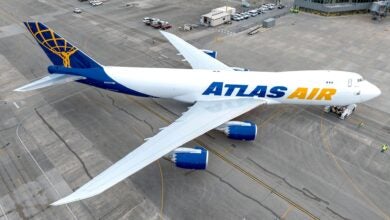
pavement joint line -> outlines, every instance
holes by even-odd
[[[11,20],[20,26],[24,27],[24,26],[21,21],[19,21],[10,14],[8,13],[0,7],[0,12],[4,12],[1,14],[3,14]]]
[[[233,190],[242,196],[256,203],[263,208],[268,211],[276,218],[273,219],[279,219],[279,215],[277,213],[264,203],[265,199],[260,200],[262,201],[256,199],[249,194],[247,194],[243,192],[237,187],[235,186],[231,183],[224,179],[224,177],[218,175],[209,170],[205,170],[205,173],[209,174],[218,179],[221,183],[225,184],[231,188]]]
[[[5,218],[5,220],[8,220],[8,217],[5,212],[1,204],[0,205],[0,209],[3,214],[3,215]]]
[[[162,168],[160,162],[160,160],[157,160],[157,163],[159,167],[161,180],[161,200],[160,211],[159,215],[161,220],[163,219],[163,215],[164,199],[164,181]]]
[[[33,115],[33,112],[31,112],[31,113],[21,120],[18,125],[16,129],[16,135],[22,145],[28,154],[37,166],[45,178],[54,190],[55,191],[57,195],[61,197],[61,195],[57,189],[49,178],[44,171],[30,151],[21,138],[19,134],[19,129],[25,120],[29,118]],[[53,101],[48,103],[44,103],[40,105],[37,107],[35,108],[37,109],[43,106],[57,103],[75,95],[79,94],[89,89],[90,88],[86,88],[74,93],[69,95]],[[65,205],[70,214],[72,215],[73,219],[78,219],[70,208],[68,204]]]
[[[31,114],[28,116],[20,122],[16,130],[16,134],[19,140],[23,146],[26,151],[32,159],[46,179],[55,191],[57,194],[57,195],[61,196],[61,195],[52,182],[41,167],[34,157],[30,151],[24,143],[19,135],[19,128],[21,124],[22,124],[25,119],[29,118],[32,114]],[[77,218],[73,212],[67,204],[65,205],[73,217],[74,219],[78,219]]]
[[[64,139],[52,126],[52,125],[47,122],[47,121],[36,108],[35,110],[34,108],[35,112],[42,121],[49,129],[50,131],[54,133],[54,134],[67,148],[79,161],[85,172],[87,176],[91,179],[93,178],[91,174],[89,172],[87,167],[85,163],[82,159],[68,144]]]
[[[15,102],[13,102],[14,106],[18,109],[20,108],[18,104]]]
[[[291,205],[289,205],[289,206],[286,210],[281,216],[280,219],[283,220],[286,218],[288,213],[292,210],[293,206]]]
[[[209,147],[202,141],[198,139],[194,139],[194,141],[204,147],[224,161],[254,181],[268,190],[273,194],[274,194],[285,201],[299,210],[310,217],[310,218],[315,220],[319,220],[320,218],[316,216],[304,208],[287,197],[283,194],[279,192],[275,189],[249,172],[238,165],[215,150]],[[132,100],[139,105],[155,115],[167,123],[171,123],[171,121],[170,121],[157,112],[148,107],[147,105],[135,99],[128,97]]]
[[[271,114],[271,116],[262,122],[258,127],[261,128],[266,124],[277,116],[284,113],[285,111],[285,110],[283,107],[279,109]]]
[[[316,217],[316,216],[304,208],[287,197],[283,194],[279,192],[271,186],[266,183],[255,176],[235,163],[229,159],[225,157],[215,150],[208,147],[201,141],[196,140],[196,143],[197,142],[202,145],[221,159],[229,164],[239,171],[244,174],[255,182],[262,186],[268,190],[273,194],[274,194],[299,210],[310,217],[312,219],[318,220],[321,218]]]
[[[164,182],[163,173],[161,165],[160,160],[158,160],[156,161],[159,167],[160,174],[161,180],[161,200],[160,211],[159,216],[161,220],[165,218],[163,217],[164,199]],[[145,140],[145,135],[144,135],[134,127],[133,128],[133,129],[137,135],[138,136],[142,139]],[[146,122],[144,121],[136,120],[139,122],[144,123]],[[134,116],[130,114],[129,115],[134,118]],[[170,160],[168,159],[166,160],[170,162]],[[109,98],[108,94],[106,97]],[[165,158],[163,157],[163,159],[167,159]],[[136,117],[135,119],[137,119]]]
[[[329,138],[325,136],[325,132],[323,122],[323,117],[321,117],[320,124],[320,133],[323,144],[331,157],[335,163],[335,164],[338,169],[342,174],[350,183],[355,190],[365,201],[367,201],[369,206],[375,210],[379,211],[383,218],[384,216],[386,220],[390,220],[390,216],[386,213],[375,204],[358,186],[352,178],[348,174],[338,161],[336,157],[331,150],[331,146],[329,140]]]

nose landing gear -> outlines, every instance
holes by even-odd
[[[337,114],[339,119],[343,120],[351,115],[355,110],[357,106],[356,104],[350,104],[352,105],[342,106],[325,106],[324,108],[324,112],[328,113],[331,112]]]

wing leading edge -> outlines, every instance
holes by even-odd
[[[85,79],[85,77],[79,76],[70,75],[62,74],[52,74],[47,76],[23,86],[16,89],[13,91],[24,92],[34,90],[47,87],[50,86],[62,84],[69,82]]]
[[[179,51],[190,64],[193,69],[197,69],[220,70],[226,70],[230,71],[233,69],[218,60],[214,58],[213,58],[180,38],[170,33],[162,31],[160,31],[164,37],[168,39],[171,44]]]
[[[197,102],[186,112],[174,122],[154,136],[149,139],[143,144],[94,178],[71,194],[51,204],[55,206],[77,201],[91,197],[101,193],[131,175],[184,144],[216,127],[238,116],[247,112],[260,105],[265,103],[266,101],[258,99],[236,99],[234,100],[215,101],[205,102]]]

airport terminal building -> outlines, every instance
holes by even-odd
[[[301,10],[316,12],[327,15],[345,13],[357,11],[365,11],[369,10],[373,0],[294,0],[294,6],[299,8]]]

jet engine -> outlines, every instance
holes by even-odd
[[[218,55],[217,51],[210,50],[204,49],[202,49],[202,51],[213,58],[217,59],[217,53]]]
[[[193,148],[178,148],[175,150],[171,152],[170,157],[171,161],[175,163],[176,166],[182,168],[186,169],[190,169],[203,170],[207,168],[208,162],[208,152],[205,148],[198,146],[197,146]]]
[[[257,133],[257,125],[251,122],[247,121],[243,122],[239,121],[230,121],[216,128],[218,130],[224,132],[227,136],[229,138],[237,140],[241,140],[250,141],[255,140]]]

